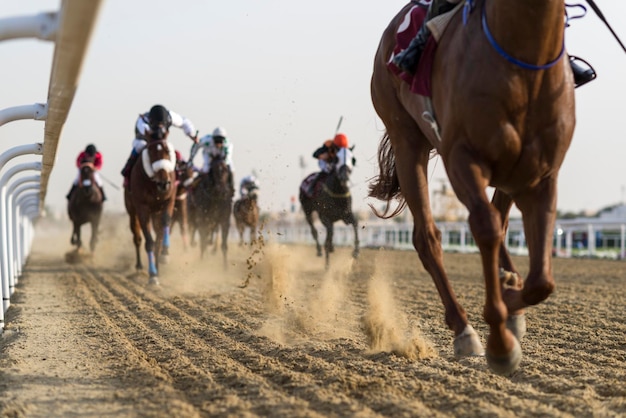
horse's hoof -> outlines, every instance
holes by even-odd
[[[158,286],[160,284],[157,276],[151,276],[149,279],[148,284],[151,285]]]
[[[469,356],[485,356],[485,351],[479,338],[478,335],[471,325],[468,324],[465,328],[462,333],[455,337],[454,342],[454,354],[457,358]]]
[[[509,315],[507,319],[506,325],[507,329],[511,331],[518,341],[522,341],[522,340],[525,335],[527,329],[525,316],[523,313],[519,315]]]
[[[161,256],[159,258],[159,262],[163,264],[168,264],[169,262],[169,255],[161,254]]]
[[[354,259],[358,259],[360,253],[358,252],[360,251],[354,251],[352,255]]]
[[[509,376],[518,369],[522,356],[522,351],[518,340],[514,338],[515,343],[513,349],[507,354],[503,356],[496,356],[492,355],[487,352],[486,356],[487,362],[491,370],[498,375]]]

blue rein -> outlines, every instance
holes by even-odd
[[[543,65],[536,65],[527,63],[519,60],[506,53],[497,42],[489,30],[486,19],[486,8],[483,4],[482,13],[482,28],[488,40],[493,47],[503,58],[517,66],[530,70],[542,70],[550,68],[556,64],[561,59],[565,53],[565,38],[563,41],[561,50],[557,58]],[[470,12],[467,10],[473,8],[473,0],[468,0],[466,3],[464,13],[464,22],[466,22],[467,14]]]

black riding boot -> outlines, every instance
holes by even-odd
[[[75,190],[77,187],[77,185],[73,184],[69,192],[66,196],[66,199],[69,200],[72,194]]]
[[[451,3],[446,0],[433,0],[429,7],[427,14],[421,27],[414,39],[410,43],[408,47],[396,55],[393,59],[394,64],[403,71],[412,74],[414,73],[422,53],[425,47],[431,32],[426,23],[435,17],[453,9],[457,4]]]
[[[129,185],[130,174],[132,170],[132,168],[137,160],[139,156],[140,155],[133,150],[124,167],[121,172],[121,173],[124,178],[124,186]]]
[[[595,79],[596,74],[592,67],[584,68],[576,62],[577,60],[584,61],[576,57],[570,56],[569,60],[570,64],[574,77],[575,87],[579,87]]]
[[[107,198],[105,194],[103,186],[100,186],[100,190],[102,195],[102,198],[103,202],[107,200]]]

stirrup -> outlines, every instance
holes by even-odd
[[[572,71],[574,75],[575,89],[597,78],[597,75],[594,68],[585,60],[577,56],[570,55],[569,60]],[[581,62],[586,65],[584,67],[577,63]]]

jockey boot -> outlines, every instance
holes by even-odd
[[[102,198],[103,202],[107,200],[103,186],[98,186],[100,187],[101,195],[102,193]]]
[[[595,79],[596,74],[592,67],[584,68],[575,61],[585,61],[576,57],[570,56],[569,60],[570,64],[574,77],[575,87],[579,87]]]
[[[452,3],[447,0],[433,0],[430,4],[424,21],[416,36],[410,43],[408,47],[393,57],[393,63],[404,72],[414,74],[416,68],[422,53],[430,36],[431,32],[427,25],[428,21],[437,16],[452,10],[459,2]]]
[[[66,199],[69,200],[72,194],[75,190],[77,187],[77,185],[73,184],[69,192],[66,196]]]
[[[134,165],[138,158],[139,154],[133,149],[133,150],[124,167],[121,172],[121,173],[124,178],[124,185],[125,185],[129,184],[130,174]]]

